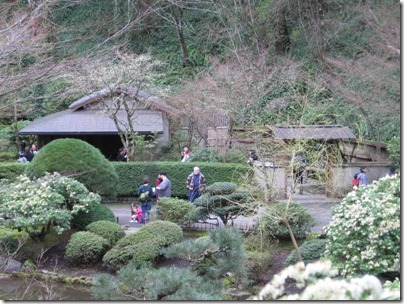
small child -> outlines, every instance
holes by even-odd
[[[133,219],[129,221],[131,222],[141,222],[142,216],[142,211],[139,207],[138,205],[132,204],[131,213],[131,217]]]

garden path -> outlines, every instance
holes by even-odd
[[[292,201],[299,203],[312,215],[316,222],[316,224],[312,229],[313,232],[323,232],[324,226],[328,225],[331,219],[331,209],[340,203],[342,199],[333,198],[329,198],[324,195],[307,193],[303,194],[295,194],[292,199]],[[127,234],[135,232],[142,226],[137,223],[130,223],[130,209],[129,204],[106,204],[113,212],[119,224],[124,226]],[[249,217],[240,216],[234,220],[234,225],[242,227],[254,226],[258,219],[263,213],[266,207],[261,207],[255,216]],[[287,199],[281,201],[286,203]]]

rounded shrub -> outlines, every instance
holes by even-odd
[[[183,232],[180,226],[174,223],[167,221],[156,220],[148,223],[140,228],[138,232],[148,232],[153,234],[164,238],[164,242],[161,246],[168,246],[178,242],[182,241],[183,237]]]
[[[269,252],[247,251],[246,256],[245,262],[245,267],[247,271],[249,279],[253,280],[255,282],[259,282],[263,280],[265,276],[268,272],[272,265],[272,254]]]
[[[116,245],[103,256],[103,265],[111,270],[116,271],[133,261],[137,265],[141,265],[144,263],[152,261],[159,256],[161,247],[162,248],[165,241],[163,237],[156,236],[149,233],[142,233],[138,231],[121,239]]]
[[[110,244],[111,247],[115,245],[117,242],[119,240],[125,236],[125,233],[123,229],[119,224],[110,221],[100,220],[102,221],[97,221],[90,224],[86,227],[87,231],[98,235],[108,240]]]
[[[268,232],[273,237],[279,239],[290,239],[290,235],[286,225],[282,219],[283,219],[287,207],[287,203],[277,203],[267,210],[260,221],[259,226]],[[305,237],[307,233],[309,233],[311,229],[315,224],[313,217],[309,214],[307,210],[299,204],[292,201],[289,206],[286,220],[289,224],[291,228],[295,238],[300,239]]]
[[[363,273],[376,275],[388,272],[400,272],[401,225],[400,212],[401,202],[400,177],[384,177],[365,187],[360,187],[355,191],[350,192],[342,201],[336,211],[332,216],[330,224],[326,227],[327,241],[325,254],[340,271],[342,276],[352,276]]]
[[[180,225],[189,220],[189,216],[193,211],[195,209],[195,205],[188,201],[176,198],[171,198],[165,197],[160,199],[159,213],[157,219],[161,220],[173,222]]]
[[[236,191],[237,187],[238,186],[234,183],[228,182],[217,182],[209,186],[205,189],[205,192],[209,193],[211,195],[221,195],[230,194]]]
[[[302,256],[303,261],[306,265],[320,259],[324,253],[326,245],[326,240],[324,239],[312,239],[305,242],[299,247],[301,256]],[[285,259],[284,265],[287,266],[296,264],[298,261],[296,250],[293,250],[286,260]]]
[[[72,176],[83,184],[91,191],[107,196],[113,196],[116,192],[116,186],[118,179],[114,166],[106,159],[98,149],[84,141],[78,139],[66,138],[64,139],[57,139],[44,146],[36,155],[26,168],[25,173],[31,178],[44,176],[46,172],[52,173],[57,172],[63,175]]]
[[[70,239],[66,247],[65,256],[66,260],[74,264],[92,264],[100,261],[109,248],[109,241],[100,236],[90,232],[81,231],[73,234]]]
[[[115,222],[115,217],[113,212],[106,206],[102,204],[98,203],[90,203],[88,206],[86,211],[82,210],[78,211],[77,213],[73,215],[71,223],[73,227],[74,227],[84,231],[85,227],[94,222],[100,221],[105,220],[103,221]]]

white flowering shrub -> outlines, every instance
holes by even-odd
[[[333,215],[330,224],[326,227],[327,241],[325,254],[340,271],[342,276],[352,276],[360,273],[375,274],[400,271],[400,177],[385,177],[365,187],[360,187],[355,191],[350,192],[343,200],[339,207]]]
[[[330,260],[321,260],[314,263],[308,264],[306,267],[302,261],[286,268],[278,274],[262,289],[258,295],[251,298],[254,300],[400,300],[400,283],[397,279],[394,283],[388,283],[383,286],[377,277],[370,275],[349,279],[337,278],[333,278],[338,274],[338,270],[333,267]],[[298,294],[284,295],[285,291],[285,283],[288,278],[292,279],[296,282],[296,286],[303,290]]]
[[[71,178],[64,177],[57,173],[52,174],[54,175],[47,174],[43,177],[32,181],[28,177],[23,175],[18,177],[15,182],[0,186],[0,213],[7,215],[0,220],[0,226],[27,232],[33,240],[43,240],[45,236],[53,228],[58,234],[69,229],[72,215],[85,208],[91,202],[96,202],[100,203],[101,199],[99,195],[91,192],[81,183]]]

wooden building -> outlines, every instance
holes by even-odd
[[[168,143],[170,134],[170,121],[169,117],[177,115],[178,111],[174,108],[165,103],[162,99],[155,97],[135,88],[116,89],[111,92],[110,88],[105,88],[75,101],[65,110],[42,117],[35,120],[19,132],[20,135],[36,135],[38,138],[38,147],[40,148],[55,139],[62,138],[77,138],[85,141],[91,144],[100,150],[107,159],[115,160],[119,147],[123,146],[118,134],[118,130],[110,114],[106,109],[106,105],[112,105],[111,94],[125,94],[127,98],[136,95],[136,100],[143,100],[142,105],[136,105],[134,100],[133,104],[136,109],[130,118],[137,133],[146,137],[149,135],[156,134],[159,145],[163,145]],[[128,118],[127,111],[123,109],[114,109],[116,112],[116,118],[123,130],[128,123]]]

